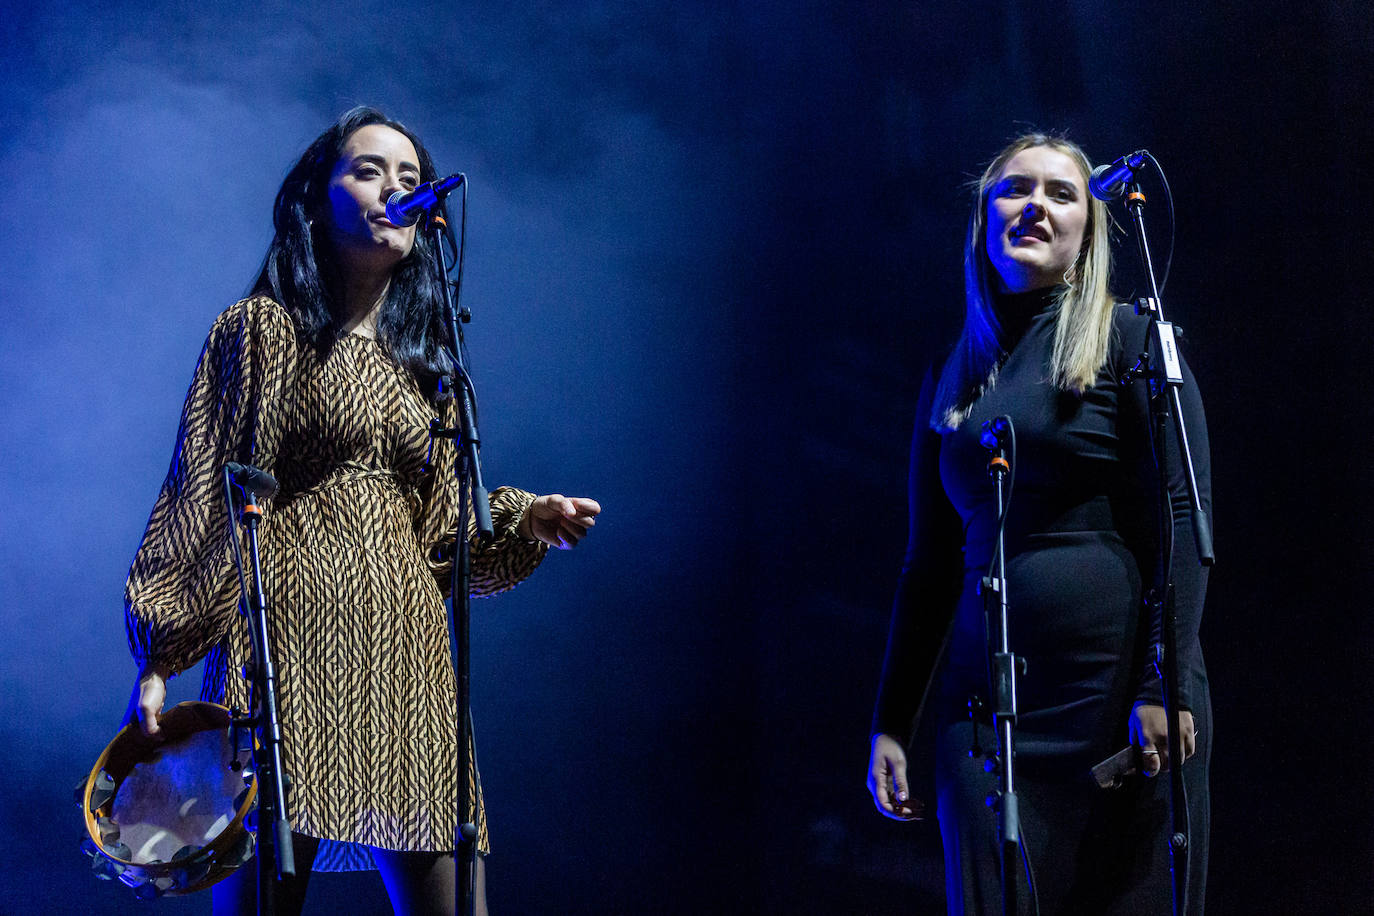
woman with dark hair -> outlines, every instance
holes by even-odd
[[[1002,913],[998,819],[985,802],[998,780],[982,754],[998,747],[990,715],[987,625],[979,586],[993,556],[998,515],[980,432],[985,420],[1008,415],[1015,426],[1015,487],[1005,526],[1011,649],[1029,664],[1018,684],[1015,765],[1024,847],[1032,863],[1040,914],[1167,913],[1171,896],[1168,780],[1151,779],[1169,766],[1160,681],[1152,663],[1154,620],[1143,600],[1155,565],[1157,477],[1151,454],[1145,384],[1119,381],[1148,345],[1147,320],[1111,298],[1107,208],[1088,194],[1089,162],[1077,146],[1061,138],[1032,133],[1013,141],[989,164],[978,185],[965,253],[966,319],[961,337],[940,371],[928,373],[921,392],[911,455],[909,542],[896,600],[873,724],[868,786],[881,813],[900,820],[918,819],[923,807],[911,794],[905,750],[921,717],[934,729],[938,813],[945,852],[949,913]],[[1197,635],[1206,579],[1193,554],[1188,500],[1175,449],[1171,450],[1169,474],[1177,546],[1171,575],[1176,586],[1181,684],[1179,727],[1192,836],[1190,913],[1201,913],[1206,886],[1210,698]],[[1204,506],[1211,512],[1207,432],[1195,382],[1185,366],[1185,414]],[[1089,769],[1128,745],[1135,745],[1141,772],[1117,789],[1097,789]],[[1024,911],[1027,903],[1023,869],[1016,867]]]
[[[174,457],[126,584],[126,623],[131,650],[140,667],[130,712],[149,735],[156,735],[168,678],[206,657],[202,698],[245,710],[249,686],[240,673],[251,655],[247,627],[237,613],[238,591],[221,490],[221,470],[228,460],[257,466],[277,477],[281,490],[264,505],[261,552],[270,619],[298,877],[279,894],[278,913],[300,912],[310,871],[379,867],[397,912],[453,911],[459,767],[467,756],[481,853],[489,848],[473,750],[457,748],[455,685],[444,605],[451,564],[433,559],[433,548],[472,528],[472,518],[460,519],[450,440],[430,440],[430,419],[456,426],[453,402],[440,396],[438,381],[448,370],[441,292],[433,267],[441,255],[415,227],[396,227],[384,215],[387,197],[439,177],[417,136],[372,108],[351,109],[306,150],[283,182],[274,209],[275,234],[252,295],[222,313],[212,327],[186,399]],[[489,497],[496,538],[473,548],[472,593],[484,597],[510,588],[533,571],[549,547],[570,548],[584,537],[601,508],[593,500],[499,488]],[[243,868],[214,889],[215,913],[254,912],[255,868]],[[478,911],[486,909],[479,858]]]

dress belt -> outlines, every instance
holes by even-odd
[[[1113,511],[1110,498],[1103,493],[1082,502],[1058,509],[1052,517],[1044,513],[1044,507],[1023,502],[1018,506],[1014,497],[1008,522],[1007,535],[1010,542],[1039,535],[1070,534],[1081,532],[1117,532],[1117,526],[1112,523]],[[970,557],[966,545],[965,572],[985,568],[991,557],[995,512],[989,510],[968,527],[966,533],[967,545],[977,545],[975,554]],[[1033,521],[1026,521],[1025,512],[1033,512],[1039,516]]]
[[[302,489],[280,494],[274,499],[274,505],[280,508],[284,508],[299,499],[318,494],[344,484],[367,480],[376,480],[390,483],[399,495],[411,502],[412,514],[418,503],[418,497],[413,487],[409,486],[402,476],[394,470],[384,469],[354,468],[345,466],[332,473],[324,479],[313,485]]]

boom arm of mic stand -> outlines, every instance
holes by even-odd
[[[463,452],[463,459],[470,475],[473,512],[478,539],[484,542],[494,539],[494,525],[491,517],[489,494],[484,484],[480,459],[480,441],[477,430],[471,388],[465,369],[460,367],[461,376],[457,388],[461,438],[459,445]]]
[[[462,357],[462,333],[449,283],[443,274],[442,225],[440,220],[432,217],[428,222],[433,247],[438,264],[439,277],[450,335],[451,350],[449,354],[454,366],[455,389],[460,436],[459,446],[470,475],[473,511],[479,540],[488,541],[494,537],[494,527],[491,517],[489,495],[484,483],[480,460],[480,436],[476,426],[473,385]]]
[[[1169,385],[1169,393],[1175,429],[1180,445],[1180,453],[1189,494],[1194,540],[1200,565],[1211,567],[1215,561],[1209,517],[1201,502],[1190,445],[1187,435],[1178,385]],[[1160,331],[1156,323],[1156,335]]]

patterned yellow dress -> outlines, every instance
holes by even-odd
[[[250,652],[247,623],[238,613],[238,584],[226,522],[221,470],[226,460],[252,464],[275,474],[282,488],[265,506],[261,550],[273,654],[278,673],[285,770],[294,780],[288,799],[293,830],[326,840],[315,869],[369,868],[368,847],[429,852],[453,849],[457,821],[458,765],[455,687],[445,606],[450,564],[433,562],[430,549],[457,529],[458,495],[449,440],[436,440],[430,457],[429,423],[434,416],[453,426],[452,401],[436,407],[375,340],[351,334],[323,354],[299,340],[287,310],[266,296],[238,302],[218,317],[203,350],[184,406],[175,453],[126,583],[126,626],[132,655],[140,664],[159,663],[179,673],[207,656],[201,698],[245,709],[249,700],[241,669]],[[534,571],[547,547],[520,538],[516,527],[533,494],[503,487],[490,494],[497,539],[473,555],[472,594],[483,597],[508,589]],[[468,755],[481,852],[490,848],[471,746]]]

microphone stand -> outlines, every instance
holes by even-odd
[[[997,602],[997,651],[992,654],[991,680],[994,721],[997,733],[998,809],[1002,849],[1001,872],[1004,916],[1016,916],[1019,912],[1017,870],[1025,854],[1020,833],[1019,805],[1014,783],[1013,732],[1017,714],[1016,679],[1018,671],[1024,671],[1025,660],[1012,653],[1009,644],[1009,608],[1006,569],[1004,525],[1009,495],[1006,484],[1012,468],[1006,454],[1004,437],[1011,424],[999,428],[996,420],[985,424],[981,442],[992,453],[987,468],[996,488],[997,520],[995,567],[982,581],[986,618],[988,605]],[[1033,904],[1035,899],[1033,886],[1030,890]]]
[[[1150,386],[1150,436],[1158,479],[1156,567],[1147,601],[1158,623],[1161,642],[1154,645],[1156,670],[1162,666],[1162,695],[1166,722],[1170,772],[1172,904],[1175,916],[1186,914],[1189,888],[1190,829],[1181,761],[1181,742],[1177,726],[1179,682],[1175,596],[1171,573],[1174,547],[1173,507],[1169,487],[1167,427],[1171,416],[1187,484],[1195,545],[1202,566],[1211,566],[1214,562],[1210,524],[1200,500],[1180,397],[1183,380],[1172,324],[1166,321],[1145,230],[1143,213],[1146,199],[1138,183],[1133,181],[1125,200],[1134,224],[1142,265],[1148,279],[1151,297],[1136,304],[1137,313],[1150,315],[1150,341],[1158,357],[1143,352],[1135,366],[1124,375],[1123,383],[1146,377]]]
[[[448,393],[455,398],[459,427],[445,429],[437,420],[430,425],[432,437],[455,439],[455,473],[459,481],[458,528],[453,546],[453,564],[451,574],[451,635],[457,694],[459,772],[459,816],[455,912],[461,916],[475,912],[476,828],[472,798],[474,794],[469,763],[471,739],[470,696],[470,587],[471,567],[470,546],[465,527],[470,499],[479,540],[486,542],[494,536],[488,493],[483,481],[480,460],[480,438],[476,422],[475,392],[463,358],[464,344],[461,323],[470,321],[470,312],[456,310],[453,291],[447,276],[442,247],[445,223],[438,209],[441,198],[436,196],[428,209],[426,228],[435,256],[435,266],[449,332],[448,352],[453,368],[453,379]],[[460,184],[463,190],[462,230],[465,234],[467,182],[461,174],[445,180],[444,195]],[[463,242],[459,245],[457,284],[461,285]]]
[[[276,882],[296,875],[285,789],[286,778],[281,765],[282,739],[277,707],[276,675],[271,656],[267,625],[267,607],[261,572],[258,535],[262,517],[252,486],[246,484],[241,487],[245,498],[237,516],[248,537],[251,590],[244,587],[237,537],[233,539],[242,589],[241,613],[248,619],[253,655],[249,668],[252,684],[249,717],[231,719],[233,727],[260,727],[260,742],[253,752],[254,767],[261,786],[259,809],[256,813],[257,909],[258,914],[274,914],[276,906]],[[233,479],[230,468],[224,468],[224,484],[227,504],[232,518],[235,505]]]

